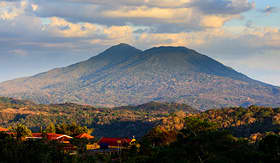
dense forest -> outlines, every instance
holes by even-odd
[[[73,136],[75,133],[64,130],[67,125],[83,126],[74,131],[93,131],[92,135],[99,137],[103,136],[120,137],[130,137],[136,134],[139,146],[133,146],[117,154],[99,153],[91,153],[81,149],[77,155],[70,155],[60,151],[60,145],[54,142],[44,143],[24,142],[16,141],[8,136],[0,134],[1,139],[0,143],[1,147],[1,157],[14,162],[19,162],[21,161],[12,157],[13,154],[19,154],[20,158],[32,161],[47,162],[53,162],[54,159],[58,162],[154,162],[158,161],[165,162],[257,162],[280,162],[280,108],[276,108],[256,106],[251,106],[247,108],[239,107],[234,107],[218,109],[213,109],[202,112],[195,110],[184,104],[152,102],[137,106],[127,106],[115,108],[96,108],[91,106],[68,103],[62,104],[42,105],[38,105],[28,101],[24,101],[7,98],[0,98],[0,126],[4,127],[15,126],[21,124],[26,126],[34,131],[47,130],[53,125],[56,130],[60,133],[66,133]],[[29,156],[36,151],[38,154],[35,158]],[[19,152],[28,148],[30,152]]]
[[[0,155],[4,162],[37,162],[100,162],[129,162],[127,163],[166,162],[170,163],[173,162],[195,163],[208,162],[226,162],[233,163],[246,162],[250,163],[261,162],[280,162],[280,136],[275,132],[263,132],[261,138],[253,140],[249,137],[239,137],[233,136],[233,131],[223,128],[216,122],[200,118],[196,116],[186,114],[183,112],[178,112],[165,118],[160,125],[153,128],[134,145],[117,153],[95,152],[84,150],[85,140],[71,140],[71,143],[78,145],[78,154],[71,155],[62,151],[63,145],[53,141],[49,142],[43,141],[21,141],[21,139],[14,139],[8,135],[0,132]],[[61,130],[61,124],[54,127],[59,131],[73,135],[76,133],[69,131],[74,125],[66,125],[66,130]],[[77,129],[88,130],[86,128],[75,125]],[[17,125],[17,127],[22,127],[22,125]],[[46,130],[50,129],[47,126]]]
[[[224,163],[237,163],[244,162],[248,163],[265,162],[280,162],[280,135],[272,132],[263,133],[262,138],[252,141],[248,138],[233,136],[230,130],[221,129],[217,123],[195,117],[187,117],[182,121],[185,126],[180,129],[166,127],[163,125],[155,128],[142,138],[141,142],[142,148],[138,151],[128,151],[124,156],[124,162],[157,162],[170,163],[174,162],[195,163],[215,163],[219,162]]]
[[[151,129],[157,125],[167,123],[169,118],[173,115],[184,113],[180,119],[182,119],[188,116],[192,116],[215,123],[221,128],[231,131],[234,136],[241,137],[249,137],[253,134],[258,137],[263,133],[268,132],[278,132],[280,125],[280,108],[276,108],[255,106],[251,106],[247,108],[240,107],[236,107],[217,109],[213,109],[203,112],[193,109],[188,105],[184,104],[151,102],[146,104],[135,106],[126,106],[114,108],[97,108],[92,106],[69,103],[62,104],[40,105],[27,101],[18,100],[10,98],[0,97],[0,126],[6,127],[11,126],[17,123],[21,123],[32,129],[34,131],[38,131],[51,123],[59,124],[60,123],[72,123],[72,122],[95,129],[94,136],[102,136],[121,137],[134,136],[141,137]]]
[[[111,137],[130,137],[134,136],[138,137],[142,136],[155,126],[160,123],[161,119],[172,113],[180,110],[189,113],[197,113],[198,111],[185,104],[149,102],[149,103],[137,106],[127,106],[115,108],[97,108],[92,106],[69,103],[45,105],[40,104],[40,105],[28,101],[24,101],[8,98],[0,97],[0,126],[7,127],[17,123],[21,123],[32,129],[34,131],[39,131],[41,127],[46,127],[49,123],[54,123],[58,124],[63,123],[70,123],[74,122],[81,125],[86,126],[95,130],[94,135],[98,137],[104,136]]]

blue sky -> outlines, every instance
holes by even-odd
[[[280,86],[280,67],[278,62],[280,58],[280,23],[279,19],[280,9],[280,0],[274,0],[148,0],[53,0],[1,0],[0,5],[0,82],[20,77],[28,76],[55,68],[64,66],[87,59],[116,44],[127,43],[143,50],[155,46],[169,45],[174,46],[184,46],[192,48],[217,60],[257,80]]]

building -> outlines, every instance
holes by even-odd
[[[76,136],[75,137],[75,138],[82,139],[89,139],[87,140],[92,139],[95,137],[93,136],[92,136],[86,133],[81,133],[83,134],[80,134]]]
[[[73,138],[70,136],[61,134],[51,133],[45,133],[47,134],[41,133],[32,133],[32,136],[28,137],[25,138],[28,139],[41,139],[45,138],[50,141],[56,140],[63,143],[69,143],[69,139],[70,140]]]
[[[87,150],[96,150],[100,149],[100,145],[96,144],[98,143],[94,143],[92,144],[87,144],[86,147]]]
[[[100,144],[100,149],[127,149],[131,144],[132,146],[132,143],[136,141],[133,137],[133,139],[123,138],[110,138],[102,137],[97,143],[99,146]]]
[[[8,132],[8,129],[0,127],[0,132]]]

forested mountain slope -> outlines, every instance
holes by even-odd
[[[280,106],[280,88],[256,81],[212,59],[193,50],[183,47],[157,47],[142,51],[126,44],[120,44],[110,48],[86,61],[71,65],[67,67],[59,68],[33,76],[4,82],[0,84],[0,95],[22,99],[27,99],[41,104],[72,102],[76,103],[110,107],[141,104],[153,101],[185,103],[189,104],[193,107],[205,110],[212,108],[218,108],[228,106],[248,106],[252,104],[257,105],[276,106]]]

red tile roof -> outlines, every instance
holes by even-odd
[[[68,140],[73,138],[67,135],[52,133],[47,133],[46,136],[47,139],[50,140],[59,140],[63,139],[63,140],[67,139]],[[43,134],[41,133],[32,133],[32,137],[27,137],[30,138],[43,138]]]
[[[125,144],[129,144],[130,143],[132,139],[122,138],[109,138],[103,137],[99,140],[98,144],[100,145],[105,144],[111,146],[119,146],[119,145],[121,146]]]
[[[64,135],[60,134],[52,133],[47,133],[46,136],[48,140],[56,140],[60,138],[62,138],[60,137]]]
[[[92,136],[86,133],[83,133],[78,135],[74,138],[82,139],[83,138],[88,139],[92,139],[95,137],[93,136]]]
[[[0,126],[0,132],[7,132],[8,130],[9,129],[1,128]]]
[[[9,135],[16,135],[16,133],[14,132],[8,132]]]
[[[32,137],[35,137],[42,138],[42,133],[32,133]]]

